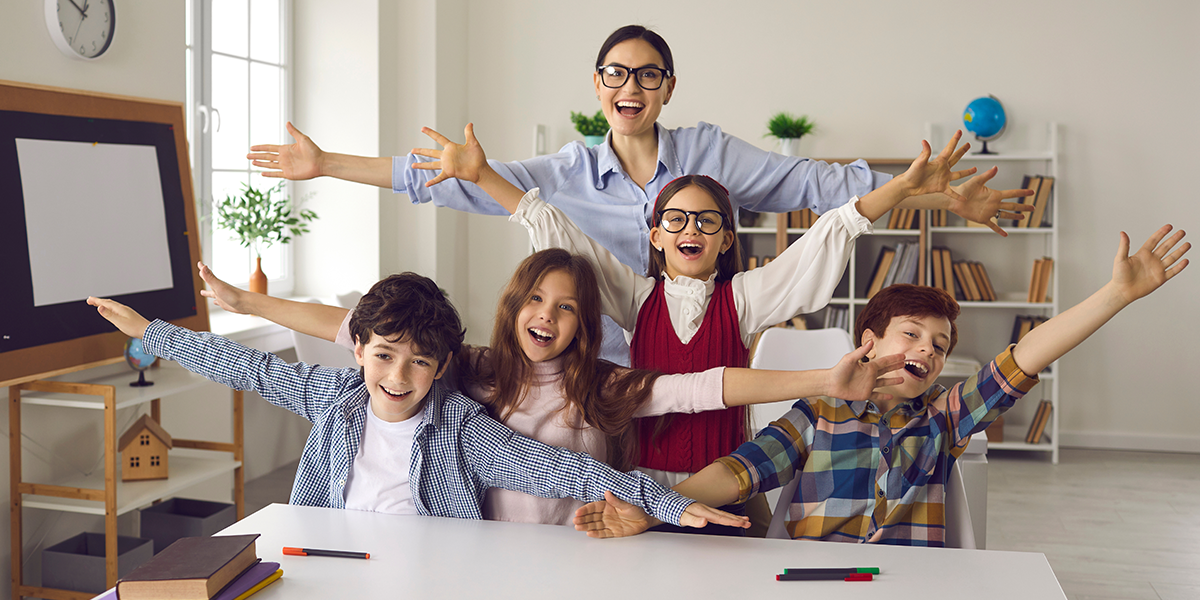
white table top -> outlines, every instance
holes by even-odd
[[[611,598],[623,596],[677,598],[798,598],[801,594],[827,598],[878,598],[1066,599],[1044,555],[1035,553],[897,547],[653,533],[615,540],[594,540],[568,527],[385,514],[273,504],[220,532],[224,534],[261,533],[256,550],[263,560],[280,562],[284,577],[255,595],[255,600],[365,597],[462,598]],[[837,581],[776,582],[773,576],[790,567],[863,567],[878,566],[883,571],[874,581],[853,583]],[[282,556],[282,546],[370,552],[370,560]]]

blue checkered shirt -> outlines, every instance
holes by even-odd
[[[675,524],[691,501],[664,487],[640,472],[621,473],[584,453],[576,453],[523,437],[488,416],[483,406],[435,381],[427,396],[425,413],[416,431],[409,472],[413,499],[420,515],[481,519],[485,490],[494,486],[546,498],[572,497],[585,502],[602,500],[605,489],[661,520]],[[345,508],[345,486],[365,428],[369,394],[360,372],[354,369],[334,369],[300,363],[290,364],[270,353],[255,350],[211,333],[198,333],[155,320],[147,329],[142,342],[147,351],[233,389],[256,391],[269,402],[303,416],[313,424],[299,464],[290,500],[292,504],[337,508]]]

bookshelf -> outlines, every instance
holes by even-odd
[[[875,233],[857,239],[846,270],[829,306],[847,309],[851,326],[868,299],[867,293],[875,263],[883,246],[895,247],[899,242],[916,242],[919,246],[917,282],[933,285],[931,248],[949,247],[955,260],[982,261],[998,297],[993,301],[959,301],[962,310],[957,323],[960,341],[952,358],[965,358],[985,362],[1001,351],[1011,338],[1015,318],[1024,315],[1050,317],[1058,314],[1058,245],[1059,201],[1063,183],[1059,176],[1058,125],[1052,122],[1046,126],[1044,151],[1023,151],[988,155],[966,154],[959,163],[959,168],[975,166],[982,171],[996,164],[1001,171],[989,186],[998,189],[1022,188],[1022,175],[1043,175],[1054,177],[1053,195],[1046,213],[1047,227],[1016,227],[1006,220],[1001,223],[1010,236],[1004,239],[985,227],[968,226],[961,218],[950,213],[945,226],[930,227],[930,211],[919,211],[914,229],[886,229],[890,213],[875,223]],[[1041,384],[1006,414],[1005,442],[988,444],[993,449],[1048,453],[1053,464],[1058,463],[1059,369],[1058,361],[1040,375]],[[740,227],[741,243],[747,256],[776,255],[808,230],[787,227],[787,214],[774,215],[774,227]],[[1034,261],[1044,256],[1054,259],[1045,302],[1027,302]],[[1052,411],[1040,443],[1030,444],[1023,442],[1040,400],[1050,400]],[[911,164],[912,158],[865,159],[874,171],[900,174]],[[974,374],[946,368],[939,382],[946,385]],[[937,149],[949,138],[927,125],[927,139]],[[823,327],[825,310],[805,317],[810,329]],[[845,164],[853,159],[820,159]],[[759,221],[773,220],[765,214]]]
[[[129,382],[137,377],[129,370],[121,370],[115,374],[100,375],[94,370],[86,370],[59,377],[15,384],[9,387],[10,482],[12,554],[12,597],[89,598],[95,594],[29,586],[23,583],[23,556],[22,513],[25,508],[99,515],[105,517],[106,565],[107,586],[115,586],[117,575],[117,517],[165,498],[198,483],[230,473],[234,475],[234,497],[238,519],[244,517],[243,440],[243,392],[232,389],[232,442],[174,439],[169,455],[169,478],[160,480],[120,481],[117,442],[122,432],[117,430],[117,411],[150,404],[150,416],[161,422],[161,399],[199,389],[227,389],[171,362],[145,372],[154,385],[149,387],[130,387]],[[40,406],[100,412],[104,423],[103,468],[87,475],[73,475],[47,482],[25,481],[22,471],[22,406]]]

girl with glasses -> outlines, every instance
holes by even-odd
[[[933,161],[928,143],[906,172],[872,192],[820,217],[810,230],[769,265],[742,273],[730,193],[710,176],[686,175],[667,184],[656,199],[649,235],[651,273],[640,275],[587,235],[563,211],[541,199],[537,189],[524,193],[494,170],[468,124],[462,146],[429,129],[424,129],[444,150],[417,149],[415,153],[437,159],[414,168],[442,170],[434,182],[455,178],[476,184],[529,230],[535,249],[562,248],[590,259],[597,270],[602,312],[625,330],[634,367],[674,374],[748,365],[748,350],[756,334],[798,314],[814,312],[828,304],[845,268],[855,238],[872,230],[872,223],[907,198],[936,193],[955,196],[948,184],[971,171],[951,171],[968,147],[957,148],[960,131]],[[638,468],[665,485],[677,484],[746,441],[748,421],[744,406],[715,411],[640,419]],[[700,532],[740,534],[742,529],[708,528]],[[726,506],[722,510],[741,515],[741,507]],[[666,530],[683,532],[667,524]]]
[[[639,25],[628,25],[613,32],[599,49],[592,74],[595,93],[612,130],[604,143],[589,149],[574,141],[555,154],[510,162],[491,161],[491,166],[503,178],[523,191],[540,188],[542,198],[558,207],[619,260],[639,274],[647,272],[646,248],[654,199],[669,182],[683,175],[708,174],[726,186],[738,207],[760,212],[786,212],[810,207],[822,215],[884,184],[892,176],[871,171],[863,160],[841,166],[767,152],[724,132],[717,126],[701,122],[695,127],[668,129],[656,123],[663,108],[670,103],[678,80],[671,50],[661,36]],[[248,156],[255,166],[267,169],[263,176],[308,179],[322,175],[386,187],[407,195],[415,203],[431,202],[464,211],[497,215],[504,212],[476,186],[458,180],[433,187],[434,173],[409,167],[425,159],[419,156],[372,158],[325,152],[289,123],[288,132],[297,140],[291,145],[255,145]],[[1028,208],[1005,200],[1029,194],[1026,190],[992,191],[977,178],[958,188],[964,199],[934,195],[904,203],[908,208],[947,208],[970,220],[988,224],[997,211],[1024,210]],[[628,352],[618,327],[606,320],[605,358],[628,365]],[[1016,218],[1017,214],[1004,212],[999,217]]]

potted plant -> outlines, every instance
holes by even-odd
[[[778,112],[767,122],[768,132],[764,137],[771,136],[779,139],[781,146],[780,152],[787,156],[795,156],[798,148],[798,142],[801,137],[810,133],[814,128],[814,123],[809,120],[807,116],[795,117],[787,112]]]
[[[227,195],[216,207],[219,227],[230,230],[242,246],[250,248],[256,260],[256,270],[251,274],[249,287],[252,292],[267,293],[267,279],[261,268],[261,250],[276,243],[287,244],[293,237],[308,232],[307,224],[318,217],[312,210],[299,210],[283,192],[284,182],[264,190],[243,183],[241,195]]]
[[[610,127],[601,110],[597,112],[594,117],[590,118],[583,114],[571,111],[571,120],[574,124],[577,131],[584,136],[585,146],[589,148],[603,142],[606,135]]]

